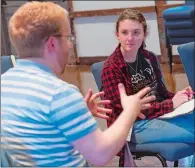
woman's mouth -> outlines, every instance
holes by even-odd
[[[136,44],[127,44],[127,46],[131,47],[135,45]]]

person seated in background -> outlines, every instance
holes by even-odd
[[[102,93],[92,94],[91,90],[84,98],[75,86],[59,79],[58,76],[62,75],[68,62],[69,52],[73,45],[75,40],[71,33],[70,25],[67,11],[57,4],[50,2],[38,2],[34,1],[25,3],[14,13],[9,22],[9,35],[20,59],[17,60],[16,65],[1,76],[1,147],[8,157],[12,159],[14,166],[41,167],[72,167],[87,166],[87,163],[99,166],[103,166],[107,163],[117,154],[124,144],[130,128],[142,109],[148,106],[148,103],[154,100],[154,96],[144,97],[151,90],[149,87],[144,89],[132,96],[127,96],[123,84],[118,84],[123,110],[114,124],[109,128],[102,132],[98,127],[96,121],[91,114],[104,118],[106,114],[103,116],[98,114],[110,113],[110,110],[98,105],[109,104],[109,100],[101,101],[96,105],[95,99],[104,94]]]
[[[167,142],[175,142],[194,143],[194,113],[169,119],[158,119],[158,117],[171,112],[182,104],[192,99],[192,95],[187,96],[185,92],[191,91],[191,86],[179,91],[175,94],[168,91],[162,79],[162,75],[157,58],[154,53],[145,49],[145,40],[148,33],[148,29],[146,21],[142,13],[137,10],[131,9],[125,9],[120,15],[116,23],[116,36],[119,42],[119,44],[104,64],[101,76],[102,80],[102,89],[105,93],[104,98],[112,101],[106,107],[112,109],[113,113],[109,114],[110,117],[107,122],[109,128],[114,123],[120,115],[123,109],[120,99],[119,91],[117,87],[119,83],[123,83],[125,87],[127,95],[131,95],[135,94],[144,88],[150,86],[152,90],[149,95],[154,95],[157,99],[150,104],[150,108],[142,110],[142,114],[144,114],[146,118],[138,118],[134,124],[131,142],[143,144],[144,143]],[[190,161],[183,166],[190,166],[193,155],[187,158],[187,161],[190,157]],[[121,157],[123,153],[119,153]]]

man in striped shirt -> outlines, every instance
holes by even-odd
[[[61,80],[56,77],[60,75],[64,72],[68,59],[69,51],[73,44],[74,37],[69,33],[71,32],[67,11],[58,5],[51,2],[28,2],[19,8],[10,19],[9,26],[9,34],[12,42],[20,58],[17,62],[16,65],[1,76],[1,140],[2,148],[13,162],[15,164],[10,166],[57,167],[59,166],[68,167],[73,167],[86,166],[86,159],[90,164],[99,165],[104,165],[112,159],[124,145],[129,130],[138,115],[140,115],[140,110],[144,108],[148,108],[148,102],[154,100],[154,97],[143,98],[151,89],[147,88],[132,96],[127,96],[125,92],[122,83],[119,87],[123,111],[116,122],[111,127],[104,131],[99,129],[95,120],[91,114],[98,115],[98,110],[108,112],[109,110],[99,108],[94,102],[94,98],[101,94],[94,96],[89,93],[85,100],[76,87]],[[108,101],[103,102],[108,104]]]

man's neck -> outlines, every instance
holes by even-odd
[[[23,58],[27,60],[28,60],[42,64],[50,68],[49,64],[48,66],[45,60],[43,58],[39,57],[26,57],[28,58]]]
[[[50,71],[53,71],[57,76],[57,72],[55,72],[54,68],[52,66],[52,64],[49,64],[44,58],[40,57],[27,57],[29,58],[24,58],[24,59],[39,63],[46,66],[50,69],[52,70]]]

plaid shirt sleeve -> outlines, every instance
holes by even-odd
[[[151,119],[156,118],[172,111],[173,111],[173,105],[172,98],[173,98],[175,94],[171,92],[169,92],[164,84],[164,83],[161,78],[162,78],[162,73],[160,69],[159,68],[157,61],[156,56],[152,56],[150,60],[151,60],[154,70],[157,76],[158,88],[158,93],[164,97],[165,99],[164,101],[160,102],[155,102],[151,103],[151,108],[144,110],[142,110],[142,112],[146,117],[147,119]]]
[[[104,97],[105,99],[109,99],[111,102],[111,104],[109,105],[107,105],[107,107],[112,109],[113,112],[108,116],[111,118],[109,118],[107,123],[109,127],[114,121],[115,121],[122,111],[121,101],[120,100],[120,96],[118,88],[118,84],[121,83],[123,83],[123,78],[121,75],[121,74],[118,69],[114,69],[113,67],[107,67],[103,69],[102,74],[102,87],[105,93]]]

